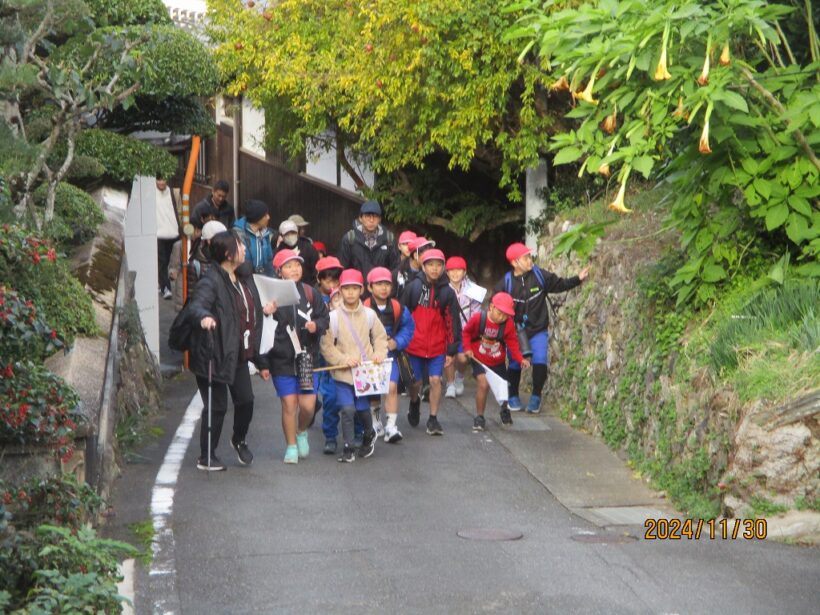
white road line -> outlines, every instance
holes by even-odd
[[[152,546],[153,555],[149,575],[151,586],[150,595],[155,598],[152,612],[168,614],[176,612],[179,606],[176,584],[175,547],[173,530],[170,522],[173,508],[176,486],[180,470],[189,444],[204,406],[200,396],[197,392],[189,404],[165,456],[156,478],[152,493],[151,507],[154,535]]]

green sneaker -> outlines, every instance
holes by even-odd
[[[299,458],[304,458],[308,457],[310,451],[309,446],[308,435],[306,431],[299,433],[297,433],[296,444],[298,450],[298,454]]]
[[[284,459],[284,463],[291,464],[297,464],[299,458],[298,449],[296,445],[292,445],[287,447]]]

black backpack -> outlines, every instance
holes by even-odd
[[[170,328],[168,336],[168,345],[171,349],[182,352],[189,351],[191,346],[193,326],[189,317],[188,309],[188,303],[186,303],[176,316]]]

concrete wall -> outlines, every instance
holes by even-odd
[[[124,239],[126,256],[130,271],[136,272],[135,285],[135,299],[138,305],[147,345],[159,363],[158,263],[156,232],[156,186],[154,177],[143,177],[134,178],[126,214]]]

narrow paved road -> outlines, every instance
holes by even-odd
[[[717,541],[634,541],[623,544],[590,544],[576,539],[599,529],[572,515],[489,433],[472,434],[472,418],[453,401],[445,401],[440,417],[446,434],[437,439],[407,425],[403,409],[399,423],[406,439],[396,446],[379,442],[374,457],[344,465],[321,453],[323,438],[318,423],[311,431],[312,455],[295,466],[283,465],[284,442],[279,423],[279,404],[270,385],[254,378],[257,404],[249,442],[257,458],[250,468],[239,467],[225,439],[218,451],[230,469],[209,476],[195,469],[196,443],[189,446],[180,472],[171,525],[174,534],[177,596],[162,596],[167,585],[142,573],[138,579],[137,612],[152,613],[157,602],[175,605],[181,613],[588,613],[818,613],[820,562],[817,551],[769,542]],[[166,400],[175,400],[169,424],[177,423],[195,388],[189,375],[168,383]],[[478,527],[521,531],[523,539],[503,542],[471,541],[456,536],[459,530]],[[643,528],[623,528],[640,539]],[[232,419],[230,412],[226,421],[228,436]]]

